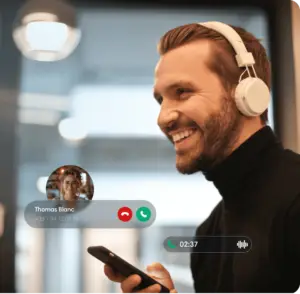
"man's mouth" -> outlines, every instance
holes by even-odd
[[[188,138],[196,132],[196,130],[194,127],[193,129],[189,129],[178,132],[174,134],[172,134],[172,139],[175,144],[180,143],[187,139]]]

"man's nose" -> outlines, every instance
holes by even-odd
[[[158,124],[161,129],[171,128],[178,118],[178,113],[176,110],[172,110],[168,109],[170,110],[161,110],[161,111],[158,118]]]

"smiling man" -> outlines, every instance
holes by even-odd
[[[241,135],[242,127],[242,116],[238,111],[233,100],[223,87],[219,77],[209,69],[207,62],[208,58],[211,53],[211,41],[205,39],[186,44],[174,50],[161,47],[161,51],[169,51],[164,53],[156,68],[154,96],[161,105],[161,109],[158,121],[158,125],[174,144],[176,153],[176,165],[178,170],[182,173],[190,174],[199,171],[208,170],[228,156],[230,152],[240,144],[239,136]],[[258,130],[262,125],[259,119],[255,126]],[[247,135],[247,130],[244,130],[243,134]]]
[[[300,280],[300,155],[285,149],[267,124],[267,109],[270,96],[270,64],[265,50],[256,37],[241,28],[232,27],[219,23],[188,24],[175,28],[166,33],[161,39],[158,47],[160,56],[155,72],[154,96],[161,106],[157,124],[174,145],[176,156],[176,166],[178,171],[184,174],[203,173],[208,181],[212,181],[223,198],[209,216],[197,229],[196,236],[246,236],[251,239],[252,247],[248,253],[240,254],[223,253],[229,247],[225,240],[217,246],[221,249],[219,253],[200,254],[195,252],[191,254],[191,269],[196,292],[295,292],[299,286]],[[105,273],[111,280],[121,282],[122,292],[131,292],[140,282],[140,278],[134,275],[127,278],[121,276],[106,265]],[[169,272],[159,263],[155,263],[148,268],[149,273],[173,292],[177,292]],[[160,292],[160,285],[155,285],[143,290],[147,292]],[[199,195],[199,206],[204,199],[210,195]]]

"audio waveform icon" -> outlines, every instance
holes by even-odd
[[[240,249],[244,248],[242,249],[244,249],[248,247],[249,245],[245,240],[241,241],[240,239],[237,243],[237,247]]]

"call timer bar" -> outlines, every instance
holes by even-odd
[[[164,242],[164,246],[167,251],[172,252],[183,252],[206,253],[246,253],[250,251],[252,246],[252,243],[249,237],[243,236],[199,236],[195,237],[168,237]]]

